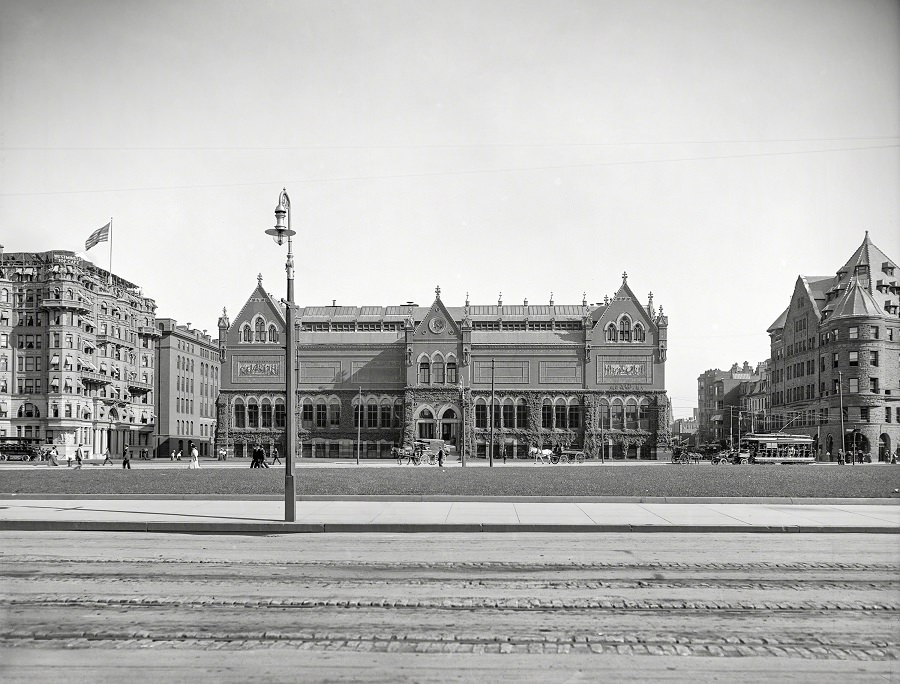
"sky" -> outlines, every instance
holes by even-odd
[[[113,218],[112,269],[156,300],[157,314],[216,334],[222,307],[236,315],[256,285],[257,273],[276,298],[285,297],[284,251],[265,235],[283,186],[291,197],[296,261],[296,301],[301,305],[431,304],[437,284],[446,305],[481,304],[531,302],[594,303],[616,292],[626,271],[629,285],[645,303],[650,291],[670,319],[666,383],[676,417],[686,417],[697,404],[696,379],[704,370],[768,358],[768,327],[788,304],[797,275],[834,275],[866,234],[895,261],[900,259],[900,2],[868,0],[524,0],[334,1],[0,0],[0,242],[7,251],[83,250],[87,235]],[[110,266],[110,245],[103,242],[85,255],[103,268]]]

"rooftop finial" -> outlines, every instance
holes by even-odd
[[[554,304],[554,294],[552,291],[550,294],[550,303],[549,301],[550,306],[553,306]]]
[[[623,271],[622,277],[623,279],[623,283],[624,285],[627,281],[628,275],[626,271]]]
[[[435,289],[435,291],[436,299],[440,300],[440,287],[438,284]]]
[[[257,276],[258,286],[261,286],[262,284],[263,277],[261,273],[260,272]]]
[[[501,291],[498,295],[498,306],[502,306],[503,305],[502,300],[502,293]]]
[[[465,305],[467,308],[470,304],[469,299],[469,293],[467,290],[466,295]]]
[[[583,295],[582,306],[587,306],[586,296],[586,292],[583,292]]]

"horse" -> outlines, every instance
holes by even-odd
[[[535,461],[536,466],[539,459],[543,463],[549,463],[549,460],[552,453],[552,449],[540,449],[537,447],[531,446],[529,449],[529,456],[533,457]]]

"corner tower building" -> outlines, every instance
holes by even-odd
[[[446,306],[437,287],[431,306],[312,306],[298,309],[295,353],[298,358],[296,423],[303,457],[352,458],[359,449],[366,458],[389,458],[391,446],[409,445],[415,439],[442,439],[470,458],[486,456],[493,426],[493,454],[526,457],[529,447],[561,445],[584,449],[589,457],[655,460],[658,449],[667,438],[665,376],[668,319],[652,300],[640,304],[624,276],[616,294],[597,304],[554,304],[504,303],[500,297],[495,305]],[[255,442],[284,449],[284,315],[282,307],[262,288],[262,280],[233,321],[224,313],[219,322],[219,344],[223,361],[216,438],[237,455],[246,455]]]

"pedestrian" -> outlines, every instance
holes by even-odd
[[[130,463],[129,453],[129,449],[128,445],[124,445],[123,448],[123,461],[127,459]]]
[[[200,467],[198,457],[198,451],[195,446],[191,451],[191,459],[187,469],[199,469]]]
[[[127,447],[123,451],[123,458],[122,465],[123,469],[131,469],[129,454]]]
[[[141,459],[144,460],[150,460],[150,457],[147,449],[145,447],[141,452]]]
[[[444,466],[444,461],[445,455],[443,446],[442,445],[439,449],[437,456],[438,462],[439,467],[443,468]]]
[[[500,446],[502,458],[504,465],[507,461],[507,449],[505,443]]]
[[[176,459],[177,461],[181,461],[182,459],[182,450],[179,449],[176,455]]]
[[[104,452],[104,460],[102,464],[103,465],[105,466],[107,464],[114,465],[112,461],[110,456],[110,452],[108,448],[106,448]]]
[[[170,457],[170,461],[174,462],[176,459],[176,452],[173,450],[171,453]]]
[[[251,460],[250,469],[260,468],[259,463],[260,454],[262,450],[259,444],[255,445],[251,455],[252,456]]]
[[[72,457],[70,453],[67,448],[66,453],[67,467],[71,467]]]
[[[225,448],[221,447],[218,451],[218,459],[219,461],[223,461],[227,460],[227,452]]]
[[[79,444],[76,450],[75,456],[76,464],[75,469],[81,469],[83,462],[82,450],[82,446],[83,445]]]
[[[279,465],[282,465],[282,462],[280,460],[277,447],[273,447],[272,454],[273,454],[272,465],[274,466],[277,461]]]
[[[837,452],[838,464],[840,465],[844,465],[845,463],[844,454],[843,450],[839,448]]]
[[[57,461],[58,453],[57,448],[53,445],[49,452],[48,461],[49,459],[49,465],[55,466],[59,466],[58,459]]]

